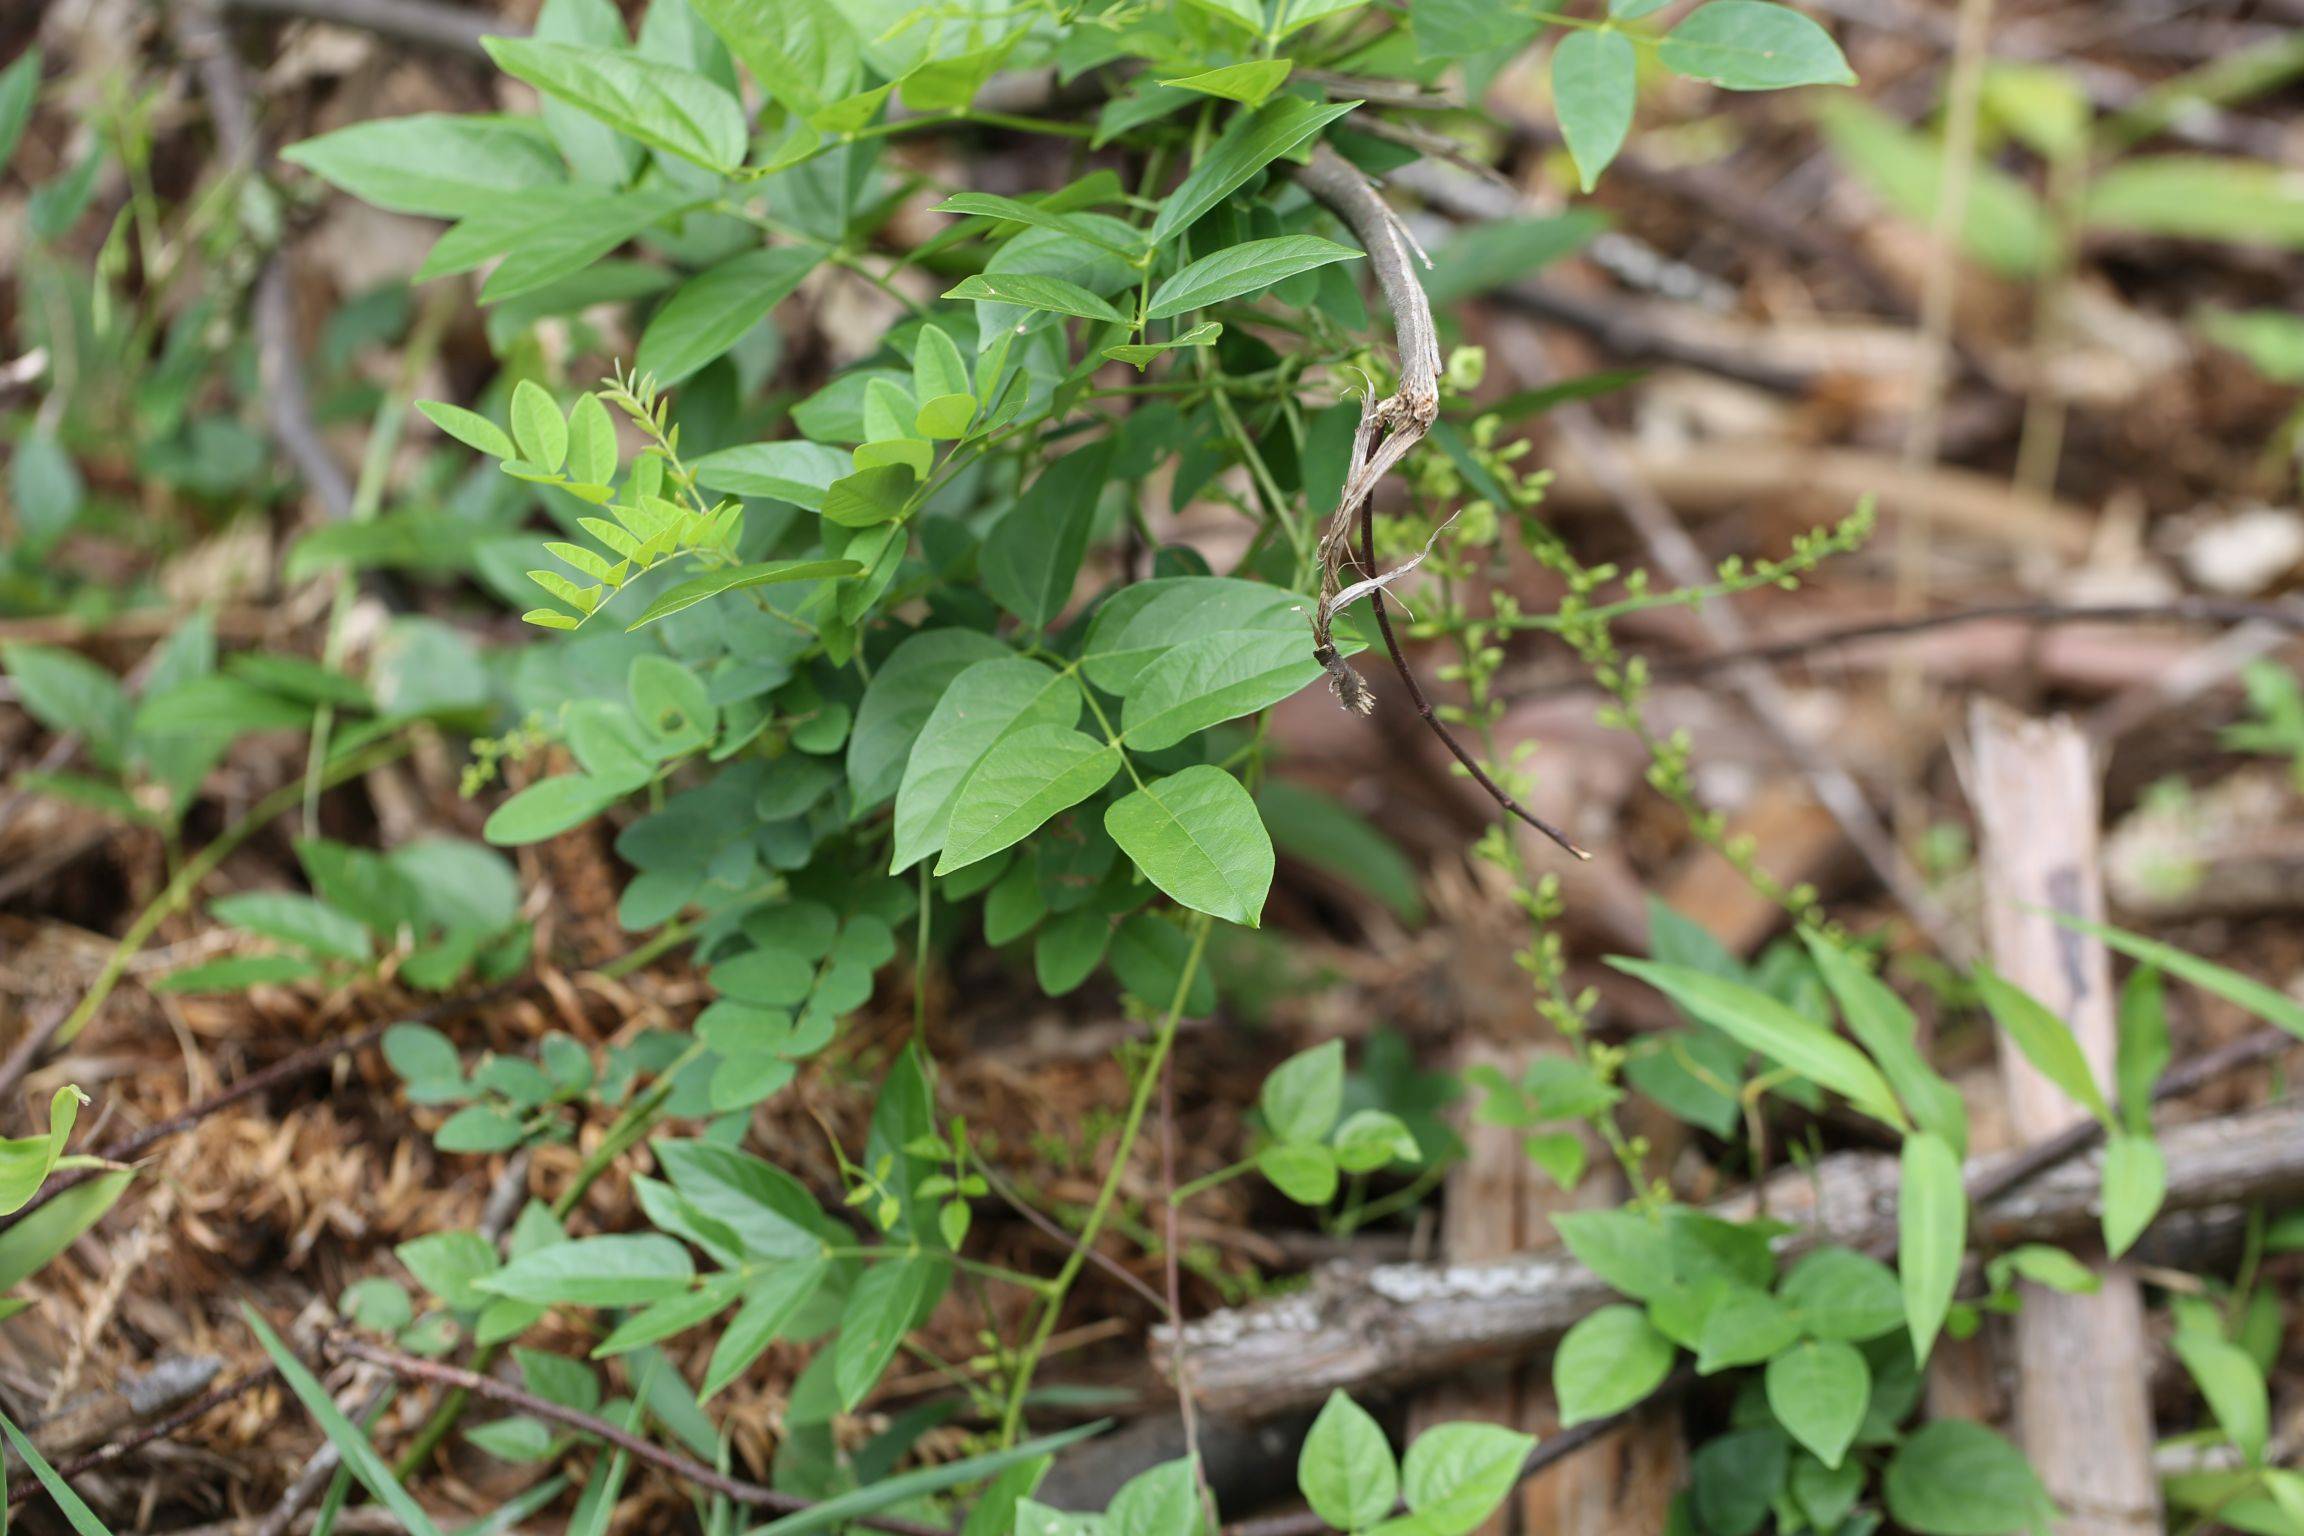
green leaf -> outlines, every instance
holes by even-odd
[[[916,427],[924,437],[941,440],[964,437],[977,409],[966,360],[949,334],[940,327],[932,324],[922,327],[914,349],[913,396],[920,406]]]
[[[590,1307],[640,1306],[688,1290],[695,1273],[688,1251],[673,1239],[657,1234],[612,1234],[553,1244],[516,1257],[493,1274],[473,1282],[479,1290],[538,1305],[574,1305]]]
[[[1419,0],[1408,13],[1418,59],[1461,58],[1518,48],[1535,34],[1538,23],[1524,12],[1484,0]]]
[[[835,1380],[843,1410],[852,1410],[873,1389],[904,1338],[939,1293],[947,1270],[933,1258],[917,1257],[874,1263],[856,1283],[843,1310],[835,1353]]]
[[[1272,21],[1271,34],[1275,41],[1284,40],[1299,29],[1334,15],[1356,9],[1368,0],[1276,0],[1276,13]]]
[[[1792,1309],[1795,1320],[1808,1337],[1829,1341],[1862,1342],[1893,1331],[1903,1319],[1904,1311],[1897,1274],[1879,1260],[1844,1247],[1819,1247],[1796,1263],[1784,1280],[1777,1295]]]
[[[355,962],[365,962],[373,953],[369,933],[357,920],[310,896],[286,892],[246,892],[218,899],[210,905],[211,916],[230,926],[325,956]]]
[[[1308,626],[1302,629],[1210,634],[1173,647],[1144,669],[1126,693],[1121,724],[1127,746],[1136,751],[1160,751],[1214,725],[1257,712],[1290,697],[1325,675],[1313,656]]]
[[[1207,320],[1161,342],[1117,345],[1104,348],[1102,354],[1105,358],[1126,363],[1141,372],[1158,357],[1173,350],[1214,345],[1224,332],[1222,323]]]
[[[87,1099],[76,1086],[59,1087],[50,1098],[48,1130],[42,1135],[0,1140],[0,1216],[13,1214],[33,1197],[63,1154],[80,1107]]]
[[[742,164],[749,139],[743,108],[727,90],[694,72],[628,52],[532,39],[485,37],[481,43],[499,67],[547,95],[565,101],[633,139],[715,171],[731,173]]]
[[[961,671],[939,697],[912,749],[896,797],[891,875],[944,848],[955,796],[979,761],[1009,732],[1042,725],[1070,727],[1082,711],[1081,695],[1073,681],[1034,661],[1003,655],[977,662]]]
[[[1300,637],[1307,657],[1310,647],[1307,599],[1281,588],[1234,578],[1174,577],[1138,582],[1119,591],[1099,606],[1082,648],[1081,671],[1097,687],[1126,696],[1147,668],[1170,650],[1191,641],[1228,637],[1235,642],[1252,633],[1285,633]]]
[[[1344,1050],[1342,1041],[1332,1039],[1289,1058],[1268,1075],[1259,1094],[1259,1104],[1271,1133],[1284,1142],[1313,1143],[1324,1141],[1341,1113],[1344,1087]]]
[[[1850,1344],[1836,1341],[1808,1341],[1771,1358],[1765,1373],[1765,1390],[1770,1409],[1787,1431],[1830,1469],[1839,1468],[1864,1416],[1871,1388],[1870,1372],[1863,1355]]]
[[[2115,161],[2087,184],[2084,218],[2090,228],[2292,250],[2304,248],[2304,198],[2286,167],[2263,161],[2195,155],[2133,156]]]
[[[2108,925],[2088,921],[2052,910],[2046,914],[2065,928],[2090,935],[2121,953],[2188,982],[2293,1035],[2304,1040],[2304,1005],[2281,991],[2162,942],[2145,938]]]
[[[17,527],[27,549],[45,549],[73,525],[85,504],[85,481],[55,433],[35,423],[18,439],[9,473],[9,489],[14,498]]]
[[[807,1508],[750,1530],[745,1536],[803,1536],[807,1532],[856,1521],[882,1510],[903,1506],[946,1489],[980,1481],[1016,1465],[1049,1455],[1103,1432],[1110,1422],[1101,1420],[992,1452],[881,1478],[867,1486],[818,1501]],[[1022,1529],[1022,1509],[1019,1505],[1019,1525]]]
[[[2035,1283],[2066,1294],[2092,1294],[2101,1289],[2101,1279],[2085,1265],[2063,1250],[2042,1244],[2024,1244],[1994,1257],[1987,1265],[1987,1272],[1995,1289],[2007,1284],[2007,1276],[2017,1275]]]
[[[1857,80],[1830,34],[1819,24],[1794,9],[1758,0],[1713,0],[1687,16],[1657,47],[1658,62],[1673,72],[1731,90],[1756,91],[1825,84],[1854,85]]]
[[[1103,823],[1114,840],[1156,886],[1183,906],[1250,927],[1257,927],[1275,868],[1272,845],[1249,794],[1231,775],[1210,765],[1196,765],[1137,789],[1108,807]]]
[[[1107,436],[1060,457],[1046,467],[986,537],[978,561],[985,588],[1000,605],[1034,630],[1046,630],[1069,602],[1096,518],[1099,498],[1111,474],[1115,444]]]
[[[475,1312],[488,1303],[489,1298],[478,1289],[478,1282],[494,1274],[501,1264],[494,1246],[474,1230],[451,1229],[423,1235],[398,1246],[393,1252],[426,1290],[455,1311]]]
[[[1324,1145],[1286,1142],[1265,1146],[1256,1155],[1256,1167],[1281,1193],[1297,1203],[1312,1207],[1323,1207],[1335,1196],[1339,1183],[1339,1167],[1332,1151]]]
[[[955,193],[936,206],[936,211],[1024,224],[1111,250],[1120,255],[1133,257],[1135,250],[1117,243],[1108,243],[1096,226],[1033,202],[981,192]]]
[[[2206,1400],[2225,1434],[2252,1464],[2262,1464],[2269,1439],[2269,1404],[2265,1375],[2248,1353],[2237,1345],[2203,1331],[2180,1329],[2170,1342]]]
[[[1708,1440],[1691,1459],[1690,1503],[1698,1529],[1710,1536],[1754,1536],[1781,1493],[1789,1467],[1791,1447],[1787,1436],[1771,1424],[1731,1431]]]
[[[1420,924],[1425,910],[1418,869],[1379,826],[1341,802],[1287,779],[1268,778],[1257,796],[1257,808],[1278,851],[1368,895],[1411,927]]]
[[[1106,300],[1079,284],[1062,278],[1011,272],[996,273],[988,272],[969,276],[941,296],[947,299],[965,299],[1013,304],[1024,308],[1110,323],[1126,323],[1128,318]]]
[[[742,1303],[714,1345],[699,1394],[699,1402],[709,1400],[741,1376],[790,1325],[803,1306],[816,1294],[831,1270],[827,1259],[788,1262],[770,1269],[747,1287]]]
[[[303,1365],[250,1305],[242,1303],[243,1315],[285,1382],[335,1446],[345,1467],[414,1536],[439,1536],[438,1529],[376,1451],[369,1439],[337,1406],[329,1390]]]
[[[640,340],[633,367],[665,386],[679,383],[732,348],[822,261],[822,252],[806,247],[778,247],[746,251],[686,281],[652,316]]]
[[[1706,1312],[1697,1333],[1699,1374],[1710,1375],[1729,1367],[1757,1364],[1791,1345],[1798,1338],[1799,1328],[1790,1311],[1772,1295],[1749,1287],[1737,1286],[1728,1290]]]
[[[491,845],[514,846],[552,838],[593,818],[622,798],[624,791],[583,774],[565,774],[541,780],[512,795],[489,816],[481,834]]]
[[[605,404],[597,394],[588,392],[578,399],[570,414],[570,441],[568,472],[572,480],[581,484],[604,486],[615,478],[618,460],[616,429]]]
[[[514,390],[510,409],[512,432],[522,460],[547,472],[558,472],[565,460],[568,440],[566,424],[559,408],[549,393],[533,380],[522,380]]]
[[[727,592],[793,582],[840,579],[860,574],[863,569],[855,560],[782,561],[723,567],[668,588],[626,629],[628,633]]]
[[[320,975],[320,964],[306,957],[279,953],[235,956],[195,965],[172,973],[152,983],[153,990],[169,994],[229,993],[243,992],[256,985],[285,985]]]
[[[1089,908],[1068,913],[1043,927],[1034,940],[1034,975],[1043,993],[1050,997],[1064,996],[1082,984],[1102,960],[1113,937],[1110,919],[1101,911]]]
[[[533,119],[429,113],[357,123],[284,148],[280,155],[363,201],[397,213],[452,219],[481,211],[504,194],[566,181],[566,167],[550,138]]]
[[[909,756],[940,696],[957,676],[975,662],[1009,656],[1008,648],[994,637],[972,629],[946,628],[921,631],[905,638],[876,668],[857,708],[847,746],[846,765],[853,803],[859,811],[869,809],[896,794]]]
[[[1151,243],[1157,246],[1179,235],[1273,161],[1292,153],[1328,125],[1360,105],[1357,101],[1321,104],[1294,96],[1282,96],[1254,112],[1237,115],[1172,193],[1162,202],[1150,234]]]
[[[1344,1532],[1366,1531],[1391,1513],[1399,1497],[1399,1474],[1388,1440],[1374,1418],[1339,1389],[1331,1393],[1303,1442],[1297,1466],[1298,1487],[1314,1512],[1331,1527]]]
[[[1578,251],[1607,228],[1608,220],[1594,209],[1580,208],[1556,215],[1502,220],[1476,225],[1457,235],[1434,254],[1434,267],[1424,281],[1433,304],[1446,304],[1518,282],[1550,262]]]
[[[1962,1420],[1938,1420],[1923,1425],[1905,1440],[1886,1470],[1883,1487],[1888,1511],[1899,1525],[1922,1536],[2006,1536],[2019,1531],[2046,1531],[2056,1511],[2024,1456],[2006,1440],[1981,1424]]]
[[[30,47],[4,70],[0,70],[0,172],[7,168],[19,143],[37,97],[42,67],[42,53],[37,47]]]
[[[64,1190],[0,1231],[0,1292],[11,1288],[41,1269],[93,1225],[110,1209],[134,1178],[134,1169],[116,1168]]]
[[[826,521],[844,528],[867,528],[891,521],[905,513],[918,477],[915,464],[900,462],[878,462],[861,468],[828,486],[820,509]],[[860,449],[858,463],[864,465],[864,457]],[[918,444],[925,453],[927,444]]]
[[[5,1415],[0,1415],[0,1429],[78,1536],[112,1536],[107,1527],[79,1497],[34,1446]],[[7,84],[7,77],[0,75],[0,86]],[[0,164],[7,158],[0,154]]]
[[[802,439],[736,446],[703,456],[692,464],[700,484],[708,489],[731,495],[785,502],[820,513],[832,485],[854,473],[853,457],[847,450]]]
[[[1371,1173],[1399,1162],[1415,1163],[1422,1160],[1421,1150],[1410,1128],[1396,1115],[1380,1109],[1362,1108],[1347,1116],[1334,1131],[1330,1142],[1340,1167],[1347,1173]]]
[[[1487,1423],[1442,1424],[1422,1433],[1410,1446],[1402,1464],[1403,1494],[1424,1536],[1464,1536],[1484,1521],[1500,1506],[1518,1481],[1521,1468],[1536,1438]]]
[[[2161,1149],[2149,1136],[2115,1132],[2109,1136],[2104,1155],[2102,1181],[2102,1222],[2108,1254],[2116,1258],[2128,1250],[2157,1215],[2166,1195],[2166,1165]]]
[[[1562,1339],[1553,1361],[1553,1384],[1563,1428],[1616,1413],[1646,1398],[1670,1371],[1675,1352],[1672,1343],[1657,1331],[1641,1308],[1622,1303],[1605,1306],[1581,1319]]]
[[[1163,1462],[1128,1480],[1111,1498],[1104,1519],[1105,1536],[1202,1536],[1204,1526],[1194,1461],[1190,1457]]]
[[[1687,967],[1610,957],[1607,963],[1658,988],[1693,1015],[1777,1063],[1847,1098],[1855,1107],[1901,1130],[1910,1124],[1871,1060],[1827,1029],[1756,988]]]
[[[1582,189],[1590,193],[1603,171],[1621,149],[1632,123],[1637,94],[1637,57],[1631,40],[1621,33],[1610,31],[1572,31],[1557,44],[1550,67],[1554,101],[1562,137],[1578,170]]]
[[[93,759],[106,766],[117,765],[130,728],[131,705],[118,681],[107,671],[70,650],[22,642],[0,643],[0,666],[16,682],[20,706],[57,735],[80,734],[86,741]]]
[[[1942,190],[1946,158],[1940,141],[1912,131],[1859,99],[1825,102],[1818,115],[1828,142],[1856,175],[1905,219],[1925,229],[1931,224]],[[2049,213],[2027,184],[1981,157],[1967,172],[1967,205],[1960,233],[1961,248],[1981,263],[2009,277],[2040,273],[2054,257],[2060,240]]]
[[[1898,996],[1838,945],[1804,929],[1801,936],[1849,1031],[1870,1055],[1919,1126],[1940,1136],[1958,1152],[1964,1153],[1967,1145],[1967,1114],[1959,1092],[1933,1068],[1917,1047],[1917,1022]]]
[[[1974,977],[1984,1002],[2004,1033],[2036,1070],[2108,1128],[2112,1125],[2111,1113],[2077,1037],[2063,1021],[2028,993],[1998,975],[1989,965],[1978,963]]]
[[[1941,1137],[1923,1131],[1907,1136],[1902,1149],[1899,1201],[1899,1266],[1907,1321],[1915,1357],[1924,1364],[1952,1302],[1965,1245],[1967,1205],[1959,1157]]]
[[[2131,1134],[2145,1136],[2150,1134],[2154,1088],[2173,1055],[2160,971],[2148,965],[2136,968],[2123,988],[2117,1016],[2115,1077],[2121,1126]]]
[[[944,849],[934,871],[941,875],[977,862],[1019,842],[1057,814],[1099,792],[1120,770],[1122,758],[1118,745],[1099,741],[1066,725],[1031,725],[1001,737],[975,766],[954,796]]]
[[[1361,252],[1335,242],[1307,234],[1247,241],[1195,261],[1163,282],[1153,295],[1146,315],[1153,319],[1169,317],[1262,290],[1299,273],[1342,261],[1361,259]]]
[[[836,6],[825,0],[689,0],[689,5],[721,39],[776,101],[806,116],[851,93],[858,80],[862,48],[856,30]]]
[[[1193,91],[1239,102],[1251,108],[1261,106],[1286,79],[1293,66],[1288,59],[1259,59],[1230,64],[1188,76],[1162,80],[1163,86]]]

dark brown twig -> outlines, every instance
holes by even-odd
[[[168,1415],[82,1455],[55,1464],[56,1473],[67,1480],[98,1469],[152,1443],[170,1437],[217,1408],[231,1402],[268,1383],[276,1373],[273,1367],[267,1366],[224,1386],[212,1390]],[[8,1499],[9,1508],[20,1504],[40,1485],[28,1478],[19,1478]]]
[[[654,1443],[607,1420],[546,1400],[501,1380],[438,1361],[426,1360],[343,1333],[332,1333],[322,1342],[329,1353],[373,1364],[405,1380],[424,1382],[499,1402],[522,1413],[589,1434],[688,1483],[742,1504],[789,1514],[815,1508],[813,1501],[728,1475]],[[888,1516],[861,1516],[854,1522],[898,1536],[952,1536],[944,1527]]]

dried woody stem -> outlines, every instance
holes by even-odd
[[[1336,612],[1363,592],[1369,597],[1385,648],[1421,718],[1479,786],[1505,810],[1582,860],[1590,855],[1500,787],[1440,718],[1412,671],[1389,618],[1373,549],[1373,494],[1378,485],[1426,435],[1438,417],[1441,361],[1432,307],[1414,266],[1419,254],[1397,216],[1361,171],[1323,144],[1297,176],[1301,183],[1350,227],[1366,251],[1393,321],[1400,360],[1400,387],[1388,397],[1366,396],[1340,501],[1318,543],[1322,590],[1314,618],[1315,653],[1339,702],[1360,716],[1373,713],[1374,691],[1340,655],[1332,635]],[[1342,578],[1346,563],[1358,563],[1366,579],[1347,588]],[[1355,523],[1360,531],[1357,562],[1351,546]]]

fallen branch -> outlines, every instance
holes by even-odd
[[[1308,1291],[1217,1313],[1185,1326],[1180,1335],[1204,1409],[1248,1417],[1317,1402],[1332,1390],[1367,1391],[1433,1378],[1476,1362],[1491,1363],[1548,1349],[1574,1323],[1617,1296],[1604,1282],[1562,1251],[1551,1250],[1478,1265],[1391,1264],[1358,1269],[1338,1265],[1317,1272]],[[2169,1129],[2162,1138],[2169,1165],[2168,1213],[2304,1189],[2304,1105],[2289,1104]],[[2052,1238],[2093,1227],[2101,1180],[2096,1162],[2079,1157],[2101,1131],[2093,1121],[2038,1147],[1969,1165],[1979,1246]],[[1893,1250],[1897,1160],[1881,1154],[1842,1154],[1769,1181],[1765,1203],[1771,1214],[1805,1224],[1799,1241]],[[2231,1070],[2295,1042],[2268,1030],[2214,1059],[2221,1070]],[[1713,1209],[1731,1219],[1749,1215],[1757,1203],[1750,1193]],[[1164,1328],[1155,1334],[1155,1350],[1165,1358],[1179,1336]]]

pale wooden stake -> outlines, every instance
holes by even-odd
[[[2117,1003],[2105,947],[2052,921],[2048,909],[2099,921],[2104,917],[2098,858],[2099,805],[2096,770],[2086,738],[2068,719],[2029,720],[1991,701],[1980,701],[1971,709],[1971,795],[1981,827],[1980,856],[1989,953],[1996,970],[2045,1004],[2072,1028],[2101,1084],[2111,1082]],[[2058,1536],[2122,1536],[2163,1529],[2152,1465],[2153,1426],[2147,1389],[2149,1367],[2139,1289],[2133,1274],[2115,1265],[2094,1295],[2067,1296],[2028,1286],[2014,1325],[2018,1438],[2061,1510]],[[2000,1054],[2011,1131],[2018,1144],[2050,1135],[2086,1114],[2004,1042]]]

